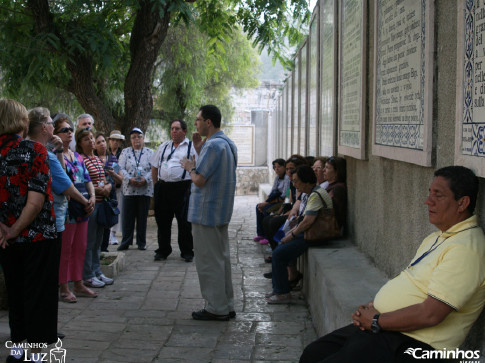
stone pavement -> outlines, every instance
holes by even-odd
[[[271,281],[261,276],[271,267],[263,261],[264,248],[252,241],[255,231],[255,206],[258,201],[257,196],[237,196],[235,204],[235,209],[229,229],[231,244],[232,269],[237,318],[228,322],[212,322],[196,321],[191,318],[191,312],[203,308],[204,301],[201,297],[195,263],[187,263],[180,259],[175,230],[172,234],[173,254],[165,261],[153,261],[154,251],[157,247],[156,238],[156,225],[153,217],[149,217],[149,226],[147,235],[148,247],[146,251],[140,251],[135,248],[126,251],[125,268],[116,278],[114,285],[97,290],[100,295],[95,299],[78,297],[78,302],[74,304],[59,303],[59,331],[67,335],[62,346],[66,351],[66,362],[134,362],[258,362],[263,361],[286,362],[297,362],[304,347],[316,338],[310,315],[305,302],[298,293],[294,293],[295,301],[292,305],[268,305],[264,300],[264,293],[271,290]],[[0,314],[0,337],[2,344],[0,351],[0,360],[4,361],[8,352],[3,342],[9,339],[8,316],[3,310]],[[112,252],[117,246],[110,246]],[[49,346],[45,352],[55,347]]]

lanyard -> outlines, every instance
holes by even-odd
[[[96,159],[95,158],[93,162],[90,157],[85,154],[83,155],[86,156],[91,163],[92,164],[95,166],[99,173],[99,176],[102,182],[104,179],[104,174],[102,169],[100,168],[98,163],[96,162],[95,164]]]
[[[143,154],[143,150],[142,148],[138,159],[138,161],[135,154],[135,151],[132,147],[132,152],[135,160],[136,166],[137,171],[141,160],[141,158]]]
[[[438,245],[437,243],[442,234],[440,234],[430,248],[422,254],[422,255],[409,265],[410,268],[418,263],[425,257],[435,250],[444,242],[450,237],[451,237],[461,232],[478,227],[476,224],[475,226],[469,227],[459,231],[454,234],[444,238],[443,241],[441,241]]]

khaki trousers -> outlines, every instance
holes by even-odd
[[[228,225],[218,226],[213,227],[192,223],[192,229],[196,269],[198,274],[201,292],[203,297],[206,301],[206,310],[211,313],[219,315],[225,315],[234,310],[234,298],[231,269],[228,230]]]

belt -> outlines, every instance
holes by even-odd
[[[169,182],[162,180],[158,180],[157,184],[158,183],[165,184],[176,184],[180,183],[185,184],[189,184],[193,182],[190,180],[182,180],[174,182]]]

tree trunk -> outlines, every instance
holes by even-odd
[[[170,14],[167,10],[171,1],[162,6],[163,1],[139,0],[139,7],[136,12],[135,21],[130,40],[130,54],[131,58],[130,67],[124,85],[125,115],[116,116],[104,101],[105,99],[102,87],[96,87],[93,77],[93,62],[88,54],[78,52],[67,64],[67,68],[71,76],[66,90],[73,93],[85,111],[94,117],[96,130],[107,133],[116,128],[126,135],[134,127],[139,127],[145,132],[151,117],[153,106],[151,90],[152,85],[151,81],[154,65],[158,57],[160,48],[164,41],[168,30],[170,19]],[[49,9],[48,0],[29,0],[28,5],[34,15],[35,27],[37,34],[53,32],[53,19]],[[62,44],[66,44],[62,34],[56,33]]]
[[[145,132],[147,127],[152,113],[153,105],[151,90],[152,85],[151,81],[154,65],[158,57],[160,48],[167,34],[170,18],[170,14],[167,10],[171,1],[161,9],[153,9],[153,2],[146,0],[140,0],[134,26],[132,30],[130,42],[130,53],[131,57],[130,68],[126,77],[124,86],[125,106],[125,114],[121,121],[120,129],[123,133],[127,133],[132,126],[140,127]]]

